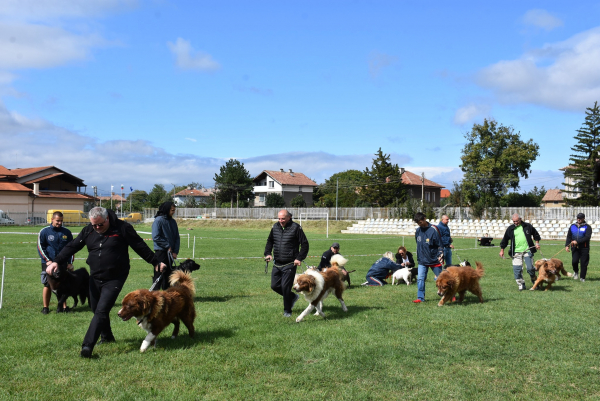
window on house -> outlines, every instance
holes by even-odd
[[[259,197],[259,201],[261,202],[265,202],[265,194],[260,194]]]
[[[274,188],[274,181],[269,181],[268,186],[270,188]]]

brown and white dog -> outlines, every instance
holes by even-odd
[[[453,299],[457,292],[459,295],[459,302],[463,301],[465,294],[467,290],[476,295],[481,303],[483,303],[482,293],[479,281],[484,274],[483,266],[480,262],[476,262],[476,270],[469,266],[450,266],[441,272],[436,281],[436,285],[438,289],[438,295],[442,297],[437,306],[442,306]]]
[[[176,338],[179,333],[180,319],[184,323],[188,330],[190,337],[195,337],[194,321],[196,314],[194,304],[195,285],[189,273],[179,270],[175,270],[169,279],[171,287],[164,291],[151,291],[144,289],[137,290],[127,294],[122,301],[122,307],[117,314],[124,322],[135,316],[138,325],[148,333],[141,346],[140,351],[143,352],[151,345],[155,346],[157,337],[169,324],[174,323],[174,329],[171,338]]]
[[[340,279],[344,282],[347,282],[347,287],[350,287],[351,283],[350,278],[350,274],[357,270],[348,271],[345,269],[345,265],[349,261],[339,254],[334,254],[330,260],[331,267],[337,267],[340,275]],[[323,269],[324,272],[327,268]]]
[[[541,266],[545,262],[549,262],[552,266],[553,270],[556,270],[556,279],[559,280],[561,276],[560,273],[568,277],[572,277],[572,273],[567,272],[564,267],[563,263],[560,259],[554,258],[550,258],[552,259],[541,259],[536,261],[535,263],[535,267],[536,271],[539,271]]]
[[[347,313],[347,308],[342,297],[343,292],[345,289],[345,285],[340,278],[339,268],[335,266],[325,269],[321,272],[310,269],[295,278],[295,282],[293,287],[296,292],[302,293],[309,304],[305,310],[297,317],[296,322],[301,322],[316,306],[317,314],[326,317],[322,311],[322,302],[331,292],[335,292],[336,298],[340,301],[343,311]]]

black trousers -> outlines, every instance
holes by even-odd
[[[580,278],[585,279],[587,273],[587,269],[589,261],[589,248],[571,247],[572,259],[572,263],[573,271],[579,274]],[[579,272],[579,267],[581,271]]]
[[[154,267],[153,280],[153,284],[158,277],[162,277],[160,281],[154,289],[155,290],[165,290],[170,287],[169,278],[172,272],[172,268],[171,259],[168,255],[168,251],[159,250],[155,251],[155,256],[158,261],[166,264],[167,266],[163,272],[158,271]]]
[[[103,281],[90,278],[90,294],[89,303],[94,315],[84,338],[82,346],[94,347],[100,337],[109,339],[114,337],[111,330],[109,314],[119,295],[126,280],[127,276],[117,279]]]
[[[293,300],[295,299],[295,295],[292,291],[293,284],[297,267],[292,264],[283,268],[272,267],[271,286],[272,290],[283,296],[284,312],[291,313]]]

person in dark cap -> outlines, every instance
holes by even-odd
[[[319,264],[317,268],[320,272],[323,268],[329,267],[331,266],[330,262],[333,255],[338,254],[339,252],[340,247],[339,243],[335,242],[331,245],[331,246],[329,250],[325,251],[322,255],[322,257]]]
[[[589,246],[592,233],[592,228],[586,223],[584,214],[580,212],[577,216],[577,222],[571,225],[568,231],[565,244],[567,252],[571,252],[572,256],[572,264],[574,273],[573,278],[576,279],[580,278],[581,283],[585,281],[589,259]]]

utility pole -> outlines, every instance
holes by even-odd
[[[336,220],[338,220],[338,198],[339,180],[339,176],[336,180]]]
[[[423,211],[424,197],[424,172],[422,172],[421,180],[422,184],[422,191],[421,206],[422,210],[420,211]]]
[[[113,191],[114,187],[115,186],[111,185],[111,191],[110,195],[111,201],[111,211],[113,208]]]

